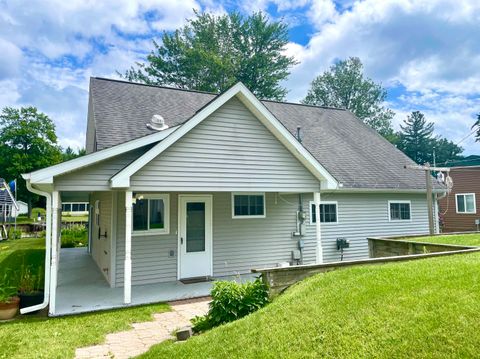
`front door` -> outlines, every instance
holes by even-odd
[[[212,195],[179,195],[179,279],[209,276],[212,275]]]

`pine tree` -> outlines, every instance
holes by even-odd
[[[430,161],[432,154],[432,149],[431,147],[433,138],[432,136],[434,129],[434,124],[427,122],[424,115],[419,111],[413,111],[404,122],[404,125],[400,125],[401,129],[398,147],[415,162],[421,164]]]

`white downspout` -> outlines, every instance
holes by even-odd
[[[44,293],[44,299],[42,303],[37,305],[24,308],[20,310],[20,314],[24,314],[43,309],[47,307],[49,303],[50,290],[50,273],[51,251],[51,230],[52,208],[52,198],[50,193],[38,190],[32,187],[29,179],[24,177],[26,180],[26,186],[29,191],[38,195],[46,197],[46,219],[45,258]]]
[[[59,224],[60,196],[58,191],[52,191],[52,218],[51,241],[51,262],[50,285],[50,301],[49,314],[55,314],[56,298],[56,292],[59,256],[58,254],[59,248],[58,246],[59,242]]]

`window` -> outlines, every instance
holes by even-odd
[[[389,217],[390,221],[405,220],[411,220],[411,205],[410,201],[389,201]]]
[[[320,223],[337,223],[337,202],[320,202]],[[316,223],[316,207],[314,202],[310,202],[310,220],[311,224]]]
[[[468,193],[464,194],[456,194],[456,209],[457,213],[462,214],[475,214],[476,212],[476,201],[475,194],[473,193]]]
[[[265,218],[265,193],[234,194],[232,193],[232,218]]]
[[[133,205],[133,231],[138,234],[142,233],[161,234],[169,234],[169,195],[148,195],[136,194]]]

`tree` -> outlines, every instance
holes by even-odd
[[[311,86],[303,102],[308,104],[341,108],[345,108],[349,110],[353,113],[360,119],[385,137],[393,136],[394,132],[391,123],[394,113],[383,105],[387,95],[386,91],[381,85],[374,82],[370,79],[364,77],[363,70],[363,66],[359,58],[351,57],[349,59],[337,62],[322,74],[317,77],[311,82]]]
[[[264,99],[282,100],[288,91],[278,84],[289,76],[289,68],[297,62],[283,53],[288,42],[288,27],[283,21],[272,22],[261,12],[254,13],[246,18],[236,12],[220,16],[195,12],[196,18],[188,20],[188,24],[172,33],[163,32],[161,44],[153,40],[154,49],[147,57],[147,63],[138,63],[123,75],[129,80],[151,84],[172,86],[185,89],[213,92],[222,92],[240,80],[257,96]]]
[[[2,110],[0,117],[0,175],[4,177],[8,180],[17,179],[17,193],[20,199],[25,200],[29,206],[29,215],[32,203],[37,197],[31,193],[26,189],[25,182],[21,177],[21,173],[26,173],[58,163],[62,160],[60,149],[57,143],[57,138],[53,121],[46,115],[40,112],[34,107],[23,107],[19,109],[7,107]]]
[[[438,136],[432,140],[432,147],[434,151],[435,155],[435,162],[432,154],[432,159],[428,162],[442,165],[443,164],[447,164],[452,161],[458,160],[462,158],[461,153],[463,152],[463,148],[457,145],[453,142],[439,136]]]
[[[86,150],[83,148],[77,150],[79,151],[76,152],[69,146],[63,150],[62,151],[62,160],[63,162],[71,160],[82,156],[86,154]]]
[[[417,163],[422,164],[428,162],[432,164],[435,160],[436,163],[444,163],[458,158],[463,149],[447,139],[440,136],[433,137],[434,127],[433,122],[427,122],[423,113],[419,111],[414,111],[407,118],[401,126],[401,130],[398,136],[398,147],[408,156]]]
[[[479,142],[480,142],[480,114],[477,115],[477,120],[472,127],[472,129],[476,129],[476,135],[475,133],[476,141]]]

